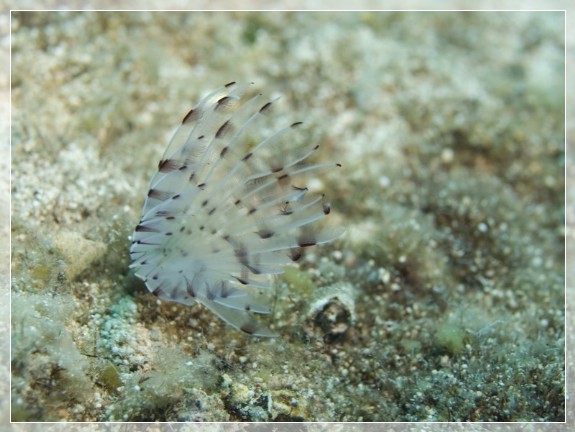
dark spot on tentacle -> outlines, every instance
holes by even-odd
[[[261,229],[256,233],[263,239],[267,239],[273,236],[275,232],[269,229]]]
[[[148,226],[141,225],[137,225],[135,231],[138,232],[160,232],[156,229]]]
[[[280,214],[283,215],[289,215],[293,214],[293,211],[290,206],[289,202],[285,202],[280,209]]]
[[[220,294],[219,294],[221,298],[227,298],[232,292],[232,291],[227,283],[221,282],[220,289]]]
[[[222,124],[218,129],[215,135],[216,138],[222,138],[230,129],[231,131],[231,125],[229,120],[228,120]]]
[[[216,111],[225,107],[229,104],[232,99],[233,98],[229,96],[225,96],[221,98],[216,102],[216,103],[215,109]]]
[[[171,197],[171,192],[163,191],[162,191],[158,189],[150,189],[148,192],[148,197],[159,200],[164,201]]]
[[[188,123],[194,121],[198,119],[200,113],[194,109],[191,109],[182,120],[182,124]]]
[[[181,163],[176,160],[172,159],[167,159],[160,161],[158,165],[158,170],[161,172],[165,173],[173,171],[180,168],[180,164]]]
[[[311,234],[302,233],[298,238],[297,240],[300,247],[305,247],[314,246],[317,242],[315,237]]]
[[[272,102],[268,102],[262,106],[259,111],[259,112],[263,114],[264,113],[267,111],[268,111],[272,104]]]
[[[159,297],[162,296],[163,292],[161,286],[159,286],[153,290],[152,293],[154,295]]]
[[[210,286],[206,284],[207,287],[206,292],[206,296],[208,300],[212,301],[214,300],[216,296],[211,287]]]
[[[184,278],[184,279],[186,283],[186,290],[188,294],[192,297],[195,297],[196,295],[195,291],[191,282],[185,277]]]
[[[257,329],[257,325],[255,323],[249,322],[244,324],[240,327],[240,330],[246,333],[251,335],[254,334]]]
[[[289,252],[289,258],[294,262],[299,260],[303,255],[303,249],[299,248],[291,248]]]
[[[240,263],[246,267],[249,268],[250,264],[249,262],[247,250],[244,244],[242,243],[238,243],[234,249],[234,252],[235,256]]]

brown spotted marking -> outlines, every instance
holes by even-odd
[[[181,165],[182,164],[178,161],[173,159],[166,159],[159,162],[158,168],[159,172],[166,173],[173,171],[177,169],[180,169]]]

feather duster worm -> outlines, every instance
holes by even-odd
[[[264,100],[261,94],[250,95],[250,85],[232,82],[205,96],[185,117],[173,136],[150,183],[141,218],[131,238],[131,267],[152,293],[162,299],[191,305],[198,301],[230,325],[251,335],[268,337],[276,335],[255,319],[253,313],[265,314],[271,312],[261,293],[270,290],[272,283],[269,276],[282,273],[284,265],[301,257],[304,249],[336,239],[344,232],[341,228],[317,229],[315,222],[329,214],[330,208],[322,196],[311,196],[300,182],[304,174],[341,165],[334,163],[309,163],[308,158],[320,146],[294,145],[291,134],[301,123],[293,123],[256,140],[249,134],[260,127],[260,120],[269,116],[276,101]]]

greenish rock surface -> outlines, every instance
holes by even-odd
[[[343,13],[173,12],[15,12],[12,16],[12,410],[14,421],[544,421],[564,421],[564,294],[564,20],[561,12],[465,13],[351,12]],[[342,162],[343,169],[326,173],[312,184],[331,199],[332,211],[327,223],[347,226],[345,238],[316,250],[278,281],[274,309],[267,322],[281,337],[257,340],[229,328],[200,306],[188,307],[159,301],[129,272],[129,237],[138,221],[148,184],[174,127],[203,93],[232,80],[252,81],[269,94],[282,94],[285,113],[305,122],[309,141],[321,144],[320,158]],[[333,289],[342,299],[326,310],[319,321],[312,303]],[[339,337],[324,337],[327,327]]]

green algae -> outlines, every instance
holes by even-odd
[[[437,326],[434,337],[437,344],[451,354],[456,354],[462,351],[464,347],[465,335],[465,331],[455,323],[448,322],[444,322]]]
[[[309,296],[313,291],[315,287],[315,284],[310,274],[307,272],[295,267],[286,267],[283,276],[283,278],[290,286],[294,291],[303,296]]]
[[[116,394],[118,393],[118,389],[124,385],[120,377],[117,369],[112,363],[108,363],[100,372],[97,379],[102,386],[109,392]]]

